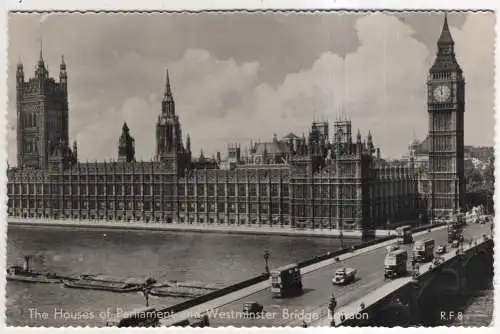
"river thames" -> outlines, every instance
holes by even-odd
[[[33,227],[27,228],[10,226],[8,230],[7,266],[20,264],[24,255],[35,255],[34,270],[43,270],[60,274],[75,276],[85,273],[109,275],[118,278],[141,277],[152,277],[158,280],[187,280],[228,284],[243,280],[264,272],[264,251],[269,250],[271,268],[307,259],[340,248],[340,240],[331,238],[299,237],[268,235],[236,235],[188,232],[101,230]],[[99,314],[114,314],[119,308],[127,311],[144,306],[144,298],[141,293],[116,293],[65,288],[56,284],[33,284],[8,281],[6,294],[6,321],[9,326],[104,326],[107,319]],[[186,300],[151,296],[150,305],[170,305]],[[345,245],[352,245],[360,241],[345,239]],[[43,320],[36,312],[50,314]],[[83,319],[83,314],[93,314],[92,319]]]

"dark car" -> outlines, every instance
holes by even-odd
[[[209,319],[207,314],[203,314],[205,315],[196,315],[189,319],[189,326],[192,327],[207,327],[211,324],[209,324]]]
[[[253,314],[261,313],[263,310],[263,306],[260,304],[256,302],[246,302],[243,307],[243,313],[248,315]]]

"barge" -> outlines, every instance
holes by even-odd
[[[38,272],[33,271],[30,266],[30,261],[32,258],[32,256],[24,256],[23,266],[18,266],[14,265],[9,267],[6,272],[6,277],[8,281],[14,281],[32,283],[61,283],[65,280],[72,280],[72,277],[66,277],[58,275],[54,273],[50,273]]]
[[[43,273],[33,272],[29,270],[25,270],[23,267],[17,266],[12,266],[7,269],[7,273],[6,278],[10,281],[14,281],[32,283],[63,283],[63,278],[51,273]]]
[[[82,275],[79,280],[64,280],[63,285],[68,288],[82,289],[107,291],[114,292],[136,292],[142,290],[142,285],[138,284],[132,284],[120,281],[113,280],[110,278],[104,276]]]

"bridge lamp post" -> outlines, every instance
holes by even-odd
[[[264,253],[265,267],[265,271],[268,275],[270,271],[269,268],[269,262],[270,252],[267,250],[266,249]]]

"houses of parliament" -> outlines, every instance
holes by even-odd
[[[125,122],[117,142],[118,160],[110,162],[79,162],[77,142],[70,144],[68,129],[68,76],[65,61],[61,61],[58,81],[50,77],[41,53],[34,75],[26,81],[23,64],[19,63],[16,71],[17,103],[17,166],[8,168],[8,215],[25,218],[84,219],[172,223],[274,226],[368,231],[450,214],[463,207],[464,191],[464,80],[454,52],[454,43],[445,17],[443,27],[437,45],[437,55],[427,77],[429,130],[427,138],[422,142],[412,141],[407,155],[396,161],[385,161],[370,132],[365,139],[353,129],[350,119],[338,119],[331,125],[327,122],[313,122],[307,138],[290,134],[282,138],[275,136],[270,141],[252,143],[248,152],[243,152],[238,144],[229,144],[225,157],[193,157],[189,135],[183,138],[180,119],[181,111],[176,110],[171,82],[167,71],[165,89],[156,124],[156,155],[151,161],[136,161],[133,132]]]

